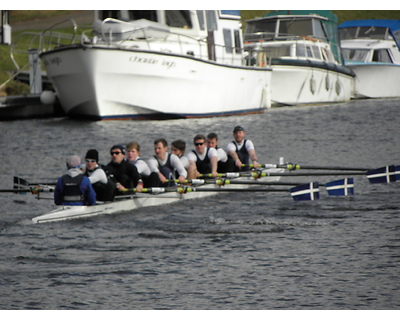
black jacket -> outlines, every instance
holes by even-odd
[[[112,175],[115,182],[119,182],[121,184],[126,188],[135,188],[140,178],[137,168],[126,160],[124,160],[120,163],[109,162],[106,167],[106,171],[107,175],[111,176]]]

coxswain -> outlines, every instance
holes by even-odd
[[[96,194],[90,182],[89,178],[84,175],[80,167],[81,165],[81,160],[79,156],[73,155],[68,159],[66,163],[68,171],[65,175],[58,179],[55,189],[54,194],[54,201],[56,205],[68,205],[75,206],[88,205],[92,205],[96,204]]]

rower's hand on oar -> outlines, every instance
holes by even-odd
[[[240,159],[238,159],[235,161],[235,165],[239,168],[243,167],[242,166],[242,161],[241,163]]]
[[[116,182],[116,186],[118,190],[122,191],[126,191],[126,189],[122,184],[118,182],[117,184]]]
[[[186,178],[183,176],[179,176],[179,178],[178,179],[181,184],[185,183]]]
[[[168,179],[160,172],[158,172],[160,180],[162,184],[166,183]]]
[[[136,188],[136,192],[142,192],[143,188],[144,185],[142,180],[139,180],[137,185]]]

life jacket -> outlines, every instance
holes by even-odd
[[[196,163],[197,169],[198,172],[203,174],[210,173],[211,173],[211,163],[209,158],[208,155],[210,149],[208,147],[206,153],[206,154],[203,160],[201,160],[195,150],[192,150],[192,152],[196,155],[197,159]]]
[[[84,176],[83,174],[79,174],[78,176],[72,177],[68,175],[66,175],[62,176],[62,181],[63,191],[61,196],[61,200],[63,203],[74,202],[84,202],[86,197],[80,188],[81,183]]]

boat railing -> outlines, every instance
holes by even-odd
[[[254,33],[244,34],[244,42],[247,43],[255,42],[274,41],[292,41],[309,40],[317,42],[320,41],[326,41],[326,39],[324,38],[319,37],[315,35],[299,35],[280,33],[278,34],[270,32],[256,32],[258,33]]]
[[[21,70],[20,65],[24,65],[29,64],[29,54],[33,51],[39,53],[66,46],[79,44],[84,46],[95,45],[100,45],[113,46],[123,48],[139,48],[139,44],[145,43],[148,50],[160,51],[160,43],[167,42],[170,44],[176,42],[178,48],[176,53],[184,55],[189,55],[203,60],[210,59],[208,52],[209,50],[206,37],[198,38],[189,35],[168,31],[150,26],[142,28],[135,28],[125,34],[124,37],[118,40],[118,33],[107,32],[102,34],[94,31],[91,27],[87,27],[78,36],[78,26],[72,18],[58,23],[41,32],[25,32],[16,37],[10,46],[10,57],[17,70]],[[216,61],[233,65],[243,65],[244,61],[243,48],[233,47],[227,48],[226,46],[218,44],[213,44],[211,49],[217,52]],[[66,33],[54,30],[67,22],[70,24],[67,28],[72,28],[72,32]],[[154,37],[154,31],[163,36]],[[134,42],[138,42],[137,47]]]
[[[146,43],[146,50],[153,50],[158,51],[161,43],[167,43],[170,45],[175,42],[179,49],[176,53],[184,55],[190,55],[204,60],[209,58],[208,51],[208,44],[207,37],[195,37],[185,34],[173,32],[172,31],[152,26],[146,26],[144,27],[133,28],[124,34],[113,32],[111,28],[105,32],[98,33],[92,38],[93,44],[101,44],[103,43],[108,46],[124,47],[125,48],[135,47],[134,42]],[[243,54],[244,52],[243,48],[235,47],[230,47],[229,49],[233,54],[227,54],[228,47],[220,44],[212,44],[212,49],[218,51],[217,59],[219,63],[239,64],[243,64],[244,62]],[[82,40],[90,38],[87,36],[83,36]],[[192,49],[197,48],[197,51]]]
[[[17,70],[21,69],[19,65],[21,60],[24,65],[28,59],[29,54],[33,52],[37,52],[37,54],[58,47],[68,45],[81,43],[81,36],[77,35],[78,26],[73,19],[69,19],[60,22],[41,32],[29,32],[31,31],[24,32],[14,38],[10,46],[10,57]],[[72,33],[60,32],[53,31],[59,26],[67,22],[72,24]]]

